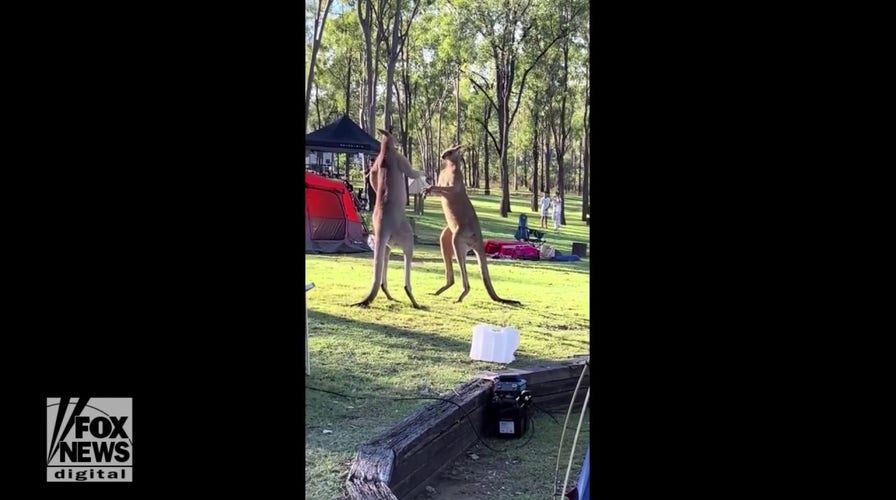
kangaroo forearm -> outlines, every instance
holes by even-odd
[[[397,165],[399,169],[403,174],[409,178],[415,178],[413,179],[424,177],[425,175],[423,172],[412,169],[408,161],[396,161]]]

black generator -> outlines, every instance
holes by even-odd
[[[532,394],[527,388],[526,380],[517,375],[501,375],[495,382],[494,392],[485,412],[487,431],[488,436],[503,438],[519,438],[527,432],[528,421],[531,416],[532,404]]]

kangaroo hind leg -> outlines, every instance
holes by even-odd
[[[439,295],[453,285],[455,280],[453,272],[452,261],[454,256],[453,237],[451,230],[447,227],[443,229],[440,238],[440,247],[445,269],[445,274],[446,284],[434,293],[435,295]]]
[[[381,260],[382,270],[382,279],[380,287],[382,291],[385,295],[387,299],[391,301],[395,301],[395,300],[388,291],[387,286],[387,274],[388,270],[389,258],[391,254],[392,248],[387,244],[385,247],[385,257]]]
[[[463,291],[456,301],[456,303],[460,303],[470,291],[470,286],[466,266],[466,255],[470,247],[466,242],[464,242],[455,234],[452,240],[453,251],[457,260],[461,276]]]

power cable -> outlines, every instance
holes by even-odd
[[[304,388],[312,390],[331,394],[348,399],[376,399],[400,401],[405,400],[437,400],[446,402],[457,406],[464,414],[465,419],[471,427],[479,442],[489,449],[496,452],[504,452],[512,450],[520,449],[529,444],[534,436],[535,431],[534,426],[534,420],[530,415],[528,419],[531,429],[530,435],[526,442],[519,446],[515,447],[508,447],[504,449],[498,449],[491,446],[483,440],[471,419],[468,412],[459,404],[446,398],[430,396],[404,397],[393,397],[369,395],[348,395],[333,391],[313,387],[306,385]]]

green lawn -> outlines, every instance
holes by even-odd
[[[307,294],[310,328],[311,375],[306,377],[306,386],[348,393],[401,397],[442,394],[484,370],[498,371],[504,366],[468,359],[473,326],[479,323],[516,327],[522,334],[513,367],[589,353],[589,258],[575,263],[489,260],[489,269],[496,291],[500,297],[522,301],[523,308],[496,304],[487,297],[474,256],[467,259],[471,291],[460,305],[453,302],[462,291],[459,275],[454,286],[438,297],[431,294],[444,284],[444,270],[436,241],[445,223],[438,197],[427,198],[424,215],[416,219],[419,242],[415,250],[411,278],[415,298],[426,310],[413,310],[403,290],[403,267],[401,254],[393,253],[389,269],[389,289],[396,301],[389,302],[381,292],[367,310],[348,306],[364,297],[372,279],[372,253],[344,255],[306,255],[306,279],[317,286]],[[348,400],[306,388],[306,498],[327,500],[341,497],[349,463],[360,444],[431,401]],[[525,197],[514,197],[508,219],[498,216],[499,195],[472,197],[487,239],[513,239],[519,212],[529,215],[531,227],[538,228],[538,215],[530,211]],[[548,244],[569,255],[572,241],[588,242],[590,228],[580,221],[581,200],[571,199],[567,201],[567,226],[547,233]],[[540,440],[538,434],[529,446],[533,450],[544,447],[552,477],[557,443],[546,432]],[[543,429],[556,424],[542,414],[535,423]]]

